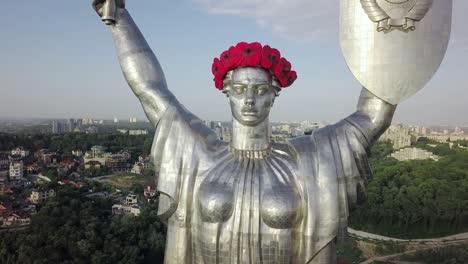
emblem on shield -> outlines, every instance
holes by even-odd
[[[450,36],[452,16],[452,0],[340,0],[340,42],[344,57],[349,68],[361,85],[380,98],[392,104],[397,104],[411,96],[424,87],[438,69],[446,52]]]
[[[416,29],[416,22],[423,19],[432,6],[434,0],[361,0],[361,5],[371,20],[377,23],[377,31],[389,32],[396,29],[406,32],[413,31]]]

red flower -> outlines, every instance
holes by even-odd
[[[284,58],[281,58],[276,66],[274,67],[273,72],[278,79],[281,79],[286,77],[288,73],[291,69],[291,63]]]
[[[278,80],[281,87],[289,87],[297,78],[297,73],[291,70],[291,63],[284,58],[282,58],[279,51],[267,45],[263,46],[257,42],[250,43],[240,42],[236,46],[232,46],[221,54],[220,58],[215,58],[213,62],[212,69],[214,75],[215,87],[222,91],[223,86],[223,81],[226,74],[229,71],[239,67],[261,67],[271,72]]]
[[[271,53],[271,48],[269,45],[265,45],[262,50],[262,53],[261,66],[266,69],[269,69],[272,65],[273,64],[270,57]]]
[[[271,51],[270,55],[270,59],[272,62],[272,66],[270,67],[275,67],[276,65],[279,61],[281,57],[281,55],[279,51],[280,50],[278,50],[274,48],[272,48]]]
[[[297,78],[297,74],[295,70],[294,72],[293,70],[289,72],[287,76],[286,83],[284,86],[284,87],[288,87],[288,86],[292,85]]]
[[[265,45],[262,50],[262,55],[261,66],[266,69],[274,69],[274,68],[278,62],[281,56],[279,51],[278,50],[267,45]]]
[[[215,78],[215,86],[218,90],[222,90],[223,86],[223,79],[221,78]]]
[[[223,78],[226,73],[226,71],[222,64],[221,64],[219,59],[217,58],[215,58],[212,65],[212,72],[215,77],[216,78],[220,77]]]
[[[229,50],[223,52],[220,57],[220,61],[224,69],[226,69],[226,71],[228,71],[238,66],[238,63],[240,59],[240,55],[239,57],[237,53],[236,55],[236,47],[232,46],[229,49]]]
[[[237,52],[236,50],[237,54],[241,53],[241,59],[239,65],[240,67],[257,66],[260,64],[261,58],[262,45],[258,42],[254,42],[249,44],[245,42],[241,42],[236,45]]]

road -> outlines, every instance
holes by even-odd
[[[117,176],[114,174],[110,174],[112,175],[107,175],[96,177],[91,177],[87,178],[87,179],[95,181],[99,181],[99,180],[107,178]]]
[[[383,236],[365,232],[352,229],[353,228],[348,228],[348,234],[352,237],[360,239],[367,239],[375,241],[390,241],[403,244],[420,245],[422,247],[418,249],[414,249],[399,253],[383,256],[378,256],[368,259],[360,264],[368,264],[372,263],[376,261],[385,261],[390,260],[403,255],[415,253],[419,251],[423,251],[437,248],[441,248],[453,245],[468,244],[468,233],[462,233],[444,237],[437,238],[423,239],[401,239]]]

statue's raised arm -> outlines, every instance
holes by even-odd
[[[124,0],[92,0],[93,7],[105,23],[108,24],[111,30],[118,56],[119,62],[125,77],[130,87],[141,102],[145,112],[152,125],[156,125],[163,113],[167,110],[169,106],[179,104],[173,94],[168,90],[163,71],[156,57],[142,34],[126,9]]]

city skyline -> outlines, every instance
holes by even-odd
[[[266,8],[263,1],[237,1],[188,0],[166,3],[139,3],[127,0],[129,10],[162,64],[170,89],[188,109],[204,120],[230,120],[230,111],[225,96],[214,89],[210,68],[212,59],[229,46],[240,41],[257,41],[277,47],[290,59],[299,76],[295,86],[284,90],[273,107],[271,120],[312,120],[334,122],[352,113],[355,109],[360,89],[359,85],[347,68],[340,50],[338,40],[338,1],[275,1]],[[10,40],[0,43],[6,63],[0,65],[1,91],[3,95],[0,101],[0,118],[69,118],[92,117],[111,119],[117,117],[124,119],[134,116],[142,120],[144,115],[138,100],[131,92],[123,78],[117,62],[110,33],[92,10],[89,0],[70,3],[46,0],[39,3],[18,3],[7,0],[0,22],[6,25],[3,36]],[[468,121],[462,113],[468,113],[467,95],[468,77],[463,73],[468,67],[468,39],[467,18],[463,16],[463,10],[468,10],[468,3],[455,0],[452,41],[442,66],[431,82],[420,92],[398,107],[394,123],[437,125],[467,125]],[[17,17],[19,13],[29,19],[21,20]],[[187,30],[187,25],[200,25]]]

